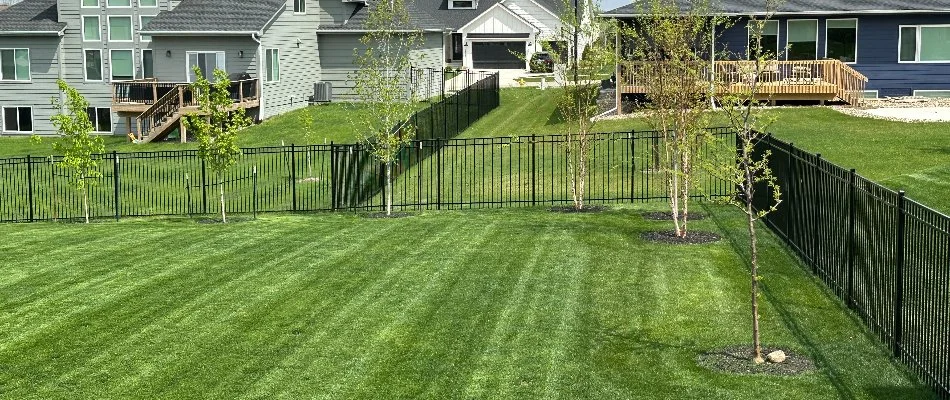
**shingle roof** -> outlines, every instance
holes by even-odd
[[[787,0],[780,3],[777,14],[819,13],[863,13],[889,11],[897,13],[906,12],[937,11],[945,11],[950,12],[950,0],[876,0],[864,1],[842,0]],[[717,13],[741,15],[760,14],[764,13],[762,1],[748,0],[721,0],[713,2],[713,11]],[[605,16],[641,15],[642,6],[636,2],[602,13]],[[678,0],[681,10],[689,10],[694,2],[690,0]]]
[[[151,20],[144,31],[149,32],[232,32],[237,33],[260,32],[279,10],[286,6],[285,0],[257,0],[253,1],[231,0],[183,0],[174,10],[162,12]]]
[[[448,0],[407,0],[407,6],[411,17],[417,28],[424,29],[445,29],[456,30],[467,24],[482,14],[487,10],[503,0],[478,0],[478,9],[448,9]],[[319,30],[360,30],[368,12],[368,8],[373,6],[371,1],[369,7],[357,7],[346,23],[337,25],[320,25]],[[563,7],[563,0],[534,0],[539,4],[557,15]]]
[[[0,34],[45,33],[57,33],[61,31],[66,27],[65,23],[58,22],[57,7],[57,0],[25,0],[0,11]]]
[[[318,27],[319,30],[328,31],[360,31],[365,29],[365,21],[370,11],[376,2],[372,1],[368,1],[365,6],[361,3],[349,3],[354,7],[351,15],[342,24],[325,24]],[[421,7],[417,0],[408,0],[406,6],[413,26],[405,28],[411,28],[423,30],[442,30],[446,28],[445,24],[433,17],[428,9]]]

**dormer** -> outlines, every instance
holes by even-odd
[[[477,0],[448,0],[448,9],[464,9],[466,10],[477,9],[478,4]]]

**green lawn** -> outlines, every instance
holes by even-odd
[[[349,213],[300,216],[269,215],[259,220],[223,225],[200,224],[187,220],[127,220],[121,223],[0,225],[0,363],[0,398],[410,398],[711,398],[908,399],[931,398],[930,392],[888,359],[886,352],[769,235],[764,238],[763,332],[765,340],[812,356],[820,370],[798,377],[738,376],[709,371],[695,364],[698,353],[749,341],[748,280],[742,257],[742,219],[730,210],[712,209],[714,218],[695,224],[694,228],[720,231],[736,241],[685,247],[650,244],[639,239],[642,231],[668,228],[667,223],[643,221],[638,209],[623,208],[599,214],[567,215],[531,209],[425,213],[399,220],[366,219]]]

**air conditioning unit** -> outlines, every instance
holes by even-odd
[[[314,84],[314,93],[312,99],[313,103],[327,103],[332,101],[332,82],[319,82]]]

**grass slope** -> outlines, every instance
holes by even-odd
[[[757,399],[767,397],[826,399],[849,398],[930,398],[930,393],[888,360],[886,353],[769,236],[764,241],[764,340],[812,355],[821,370],[793,378],[724,375],[698,367],[694,359],[703,351],[749,341],[747,275],[741,252],[742,219],[730,211],[714,209],[716,217],[694,226],[735,236],[736,243],[681,247],[644,243],[638,236],[645,230],[668,228],[665,223],[644,221],[633,208],[593,215],[563,215],[541,210],[505,210],[429,213],[399,220],[371,220],[352,215],[278,216],[224,226],[181,221],[131,221],[87,226],[63,224],[0,225],[0,380],[0,398],[78,398],[307,397],[334,398],[704,398]]]

